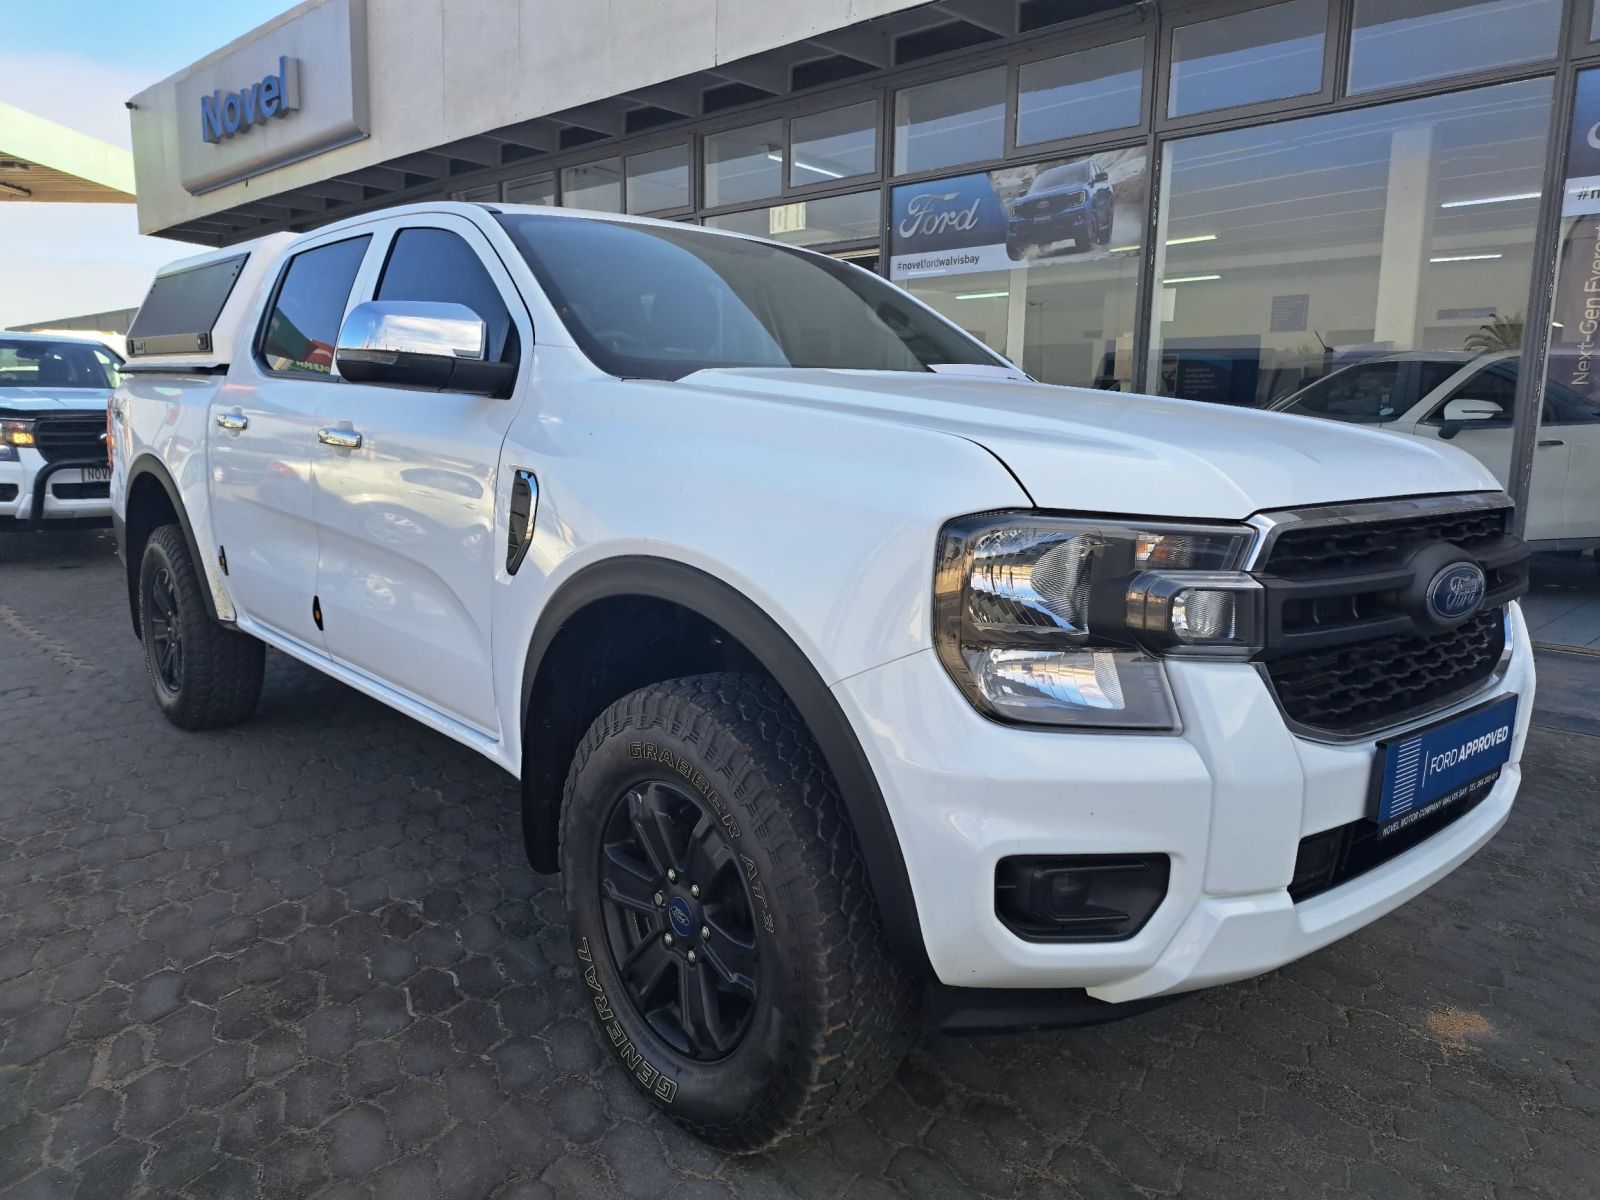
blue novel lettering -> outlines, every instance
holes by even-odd
[[[268,119],[280,117],[299,108],[299,80],[298,59],[280,55],[276,71],[240,90],[225,92],[219,89],[200,99],[202,136],[205,141],[215,143],[244,132]]]

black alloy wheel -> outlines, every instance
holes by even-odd
[[[182,530],[173,523],[152,530],[138,557],[137,613],[146,667],[158,707],[171,723],[188,730],[216,728],[242,720],[255,709],[262,687],[265,644],[244,633],[224,627],[208,610],[203,582]]]
[[[149,636],[152,642],[152,662],[158,681],[168,692],[176,694],[183,684],[183,640],[179,595],[171,570],[164,565],[157,568],[149,582],[148,603]]]
[[[693,795],[670,781],[650,780],[631,788],[615,802],[605,827],[600,854],[599,879],[604,925],[611,959],[631,1006],[662,1040],[683,1056],[705,1064],[725,1058],[738,1047],[750,1024],[757,1000],[760,958],[755,929],[754,905],[739,862],[715,816]]]

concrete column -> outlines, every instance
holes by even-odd
[[[1380,258],[1374,341],[1392,343],[1397,351],[1417,347],[1421,330],[1420,302],[1422,277],[1430,242],[1433,202],[1434,150],[1435,132],[1430,126],[1398,130],[1392,133],[1386,204]]]
[[[1008,287],[1009,291],[1005,348],[1006,357],[1019,367],[1023,365],[1023,351],[1026,333],[1027,293],[1028,269],[1011,269],[1008,275]]]

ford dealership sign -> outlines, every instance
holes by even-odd
[[[179,179],[190,194],[202,195],[369,136],[368,106],[366,0],[325,0],[314,6],[299,6],[174,80],[174,103],[164,108],[164,145],[175,146]]]
[[[275,117],[282,117],[299,108],[299,61],[294,58],[280,55],[276,71],[240,90],[225,92],[219,89],[200,99],[200,115],[203,140],[214,143],[248,130],[254,125]]]

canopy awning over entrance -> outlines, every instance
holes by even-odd
[[[0,202],[77,203],[133,203],[135,198],[132,153],[0,102]]]

